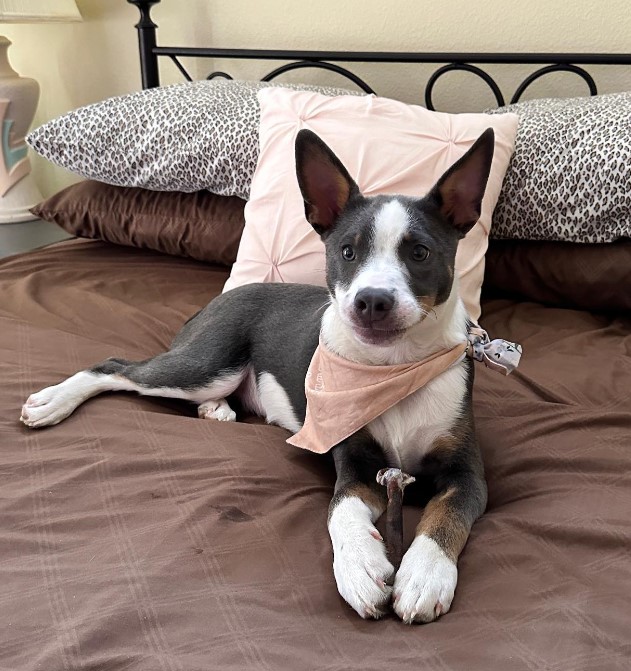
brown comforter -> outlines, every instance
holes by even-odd
[[[199,420],[187,404],[118,394],[92,399],[58,427],[30,431],[18,423],[20,405],[29,394],[109,355],[143,359],[165,348],[181,323],[221,290],[227,271],[191,261],[87,241],[74,241],[4,261],[0,266],[0,670],[7,671],[82,669],[95,670],[373,670],[628,670],[631,666],[631,323],[623,317],[500,300],[485,302],[483,324],[492,334],[522,342],[525,352],[520,369],[508,379],[478,366],[475,390],[475,413],[490,486],[488,512],[475,526],[459,563],[459,583],[451,612],[434,624],[408,627],[392,616],[378,622],[361,620],[337,595],[325,519],[334,479],[327,460],[286,445],[283,429],[254,423],[223,424]],[[420,511],[408,507],[406,521],[408,541]]]

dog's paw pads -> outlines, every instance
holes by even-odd
[[[393,607],[398,616],[407,624],[418,622],[430,622],[449,611],[457,582],[457,567],[433,540],[422,535],[417,537],[403,558],[395,580]]]

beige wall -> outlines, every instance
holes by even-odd
[[[164,45],[358,50],[421,51],[538,51],[631,52],[631,13],[628,0],[375,0],[318,0],[310,3],[291,0],[164,0],[153,9],[154,20],[159,24],[158,41]],[[34,124],[38,125],[73,108],[140,88],[135,24],[139,13],[124,0],[77,0],[85,22],[79,24],[5,25],[0,30],[15,43],[10,50],[11,63],[22,75],[36,77],[43,91]],[[358,65],[353,69],[368,80],[380,94],[418,103],[429,69],[417,66]],[[494,103],[484,84],[458,72],[443,80],[436,90],[436,106],[450,111],[481,109]],[[74,176],[34,156],[35,178],[45,196],[74,181]],[[562,78],[555,76],[534,85],[529,96],[581,94],[586,87],[567,74]],[[602,91],[631,90],[631,67],[625,68],[592,68]],[[489,67],[509,98],[517,76],[530,68],[497,66]],[[274,65],[249,62],[230,63],[230,72],[242,78],[256,78]],[[332,73],[300,73],[285,76],[290,81],[340,82]],[[181,80],[170,62],[162,63],[163,84]],[[195,76],[202,76],[212,69],[211,64],[192,63]]]

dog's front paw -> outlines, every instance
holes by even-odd
[[[396,576],[394,587],[394,609],[398,616],[407,624],[418,622],[431,622],[449,610],[457,583],[457,568],[455,563],[449,559],[435,541],[424,535],[420,535],[414,541],[404,556]]]
[[[363,618],[379,618],[384,614],[390,600],[392,589],[387,583],[394,572],[394,568],[387,558],[384,545],[377,531],[371,524],[364,529],[355,531],[334,548],[334,573],[339,593],[352,608]]]
[[[363,618],[379,618],[384,614],[391,597],[392,587],[388,584],[394,572],[394,568],[387,558],[383,539],[370,520],[367,507],[357,499],[349,498],[338,505],[334,511],[329,522],[329,527],[334,553],[333,569],[339,593],[352,608]]]

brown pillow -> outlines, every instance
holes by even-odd
[[[55,223],[74,236],[105,240],[116,244],[150,249],[174,255],[191,257],[198,260],[229,265],[234,262],[244,225],[244,201],[237,197],[218,196],[207,191],[189,193],[152,191],[139,188],[129,188],[109,185],[95,181],[84,181],[66,188],[30,210],[38,217]]]
[[[616,242],[600,244],[586,244],[562,242],[506,241],[494,240],[490,242],[486,258],[486,267],[483,291],[488,296],[512,296],[554,306],[592,310],[631,310],[631,239],[623,239]]]

